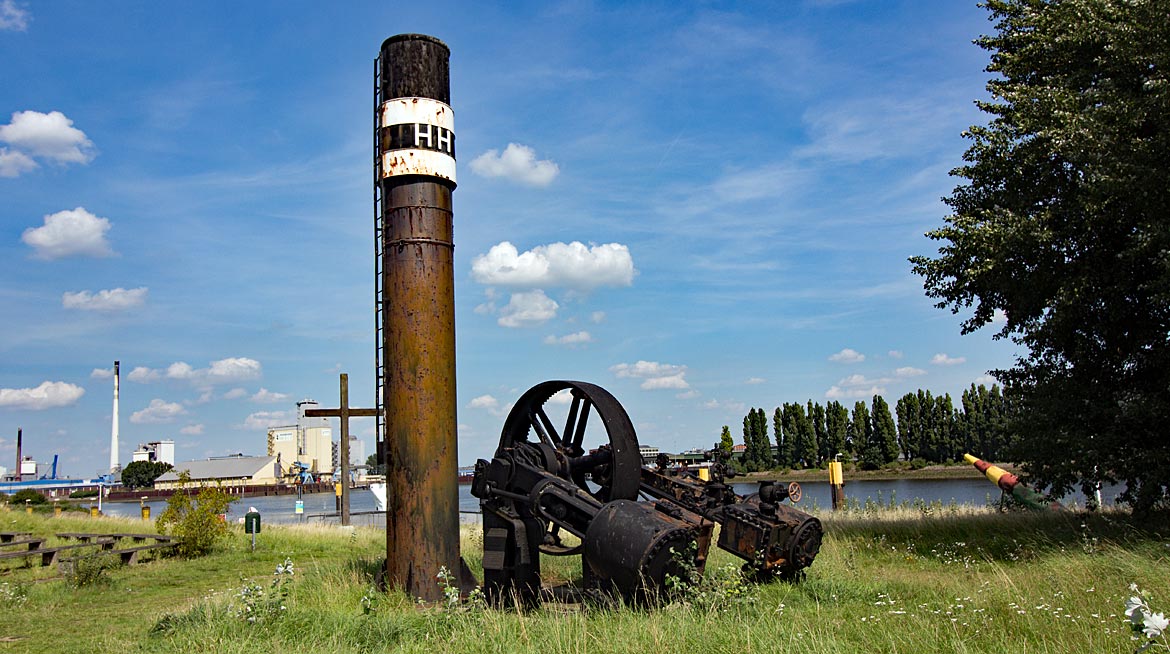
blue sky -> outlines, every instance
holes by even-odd
[[[17,426],[25,430],[25,453],[44,461],[60,453],[64,474],[92,476],[108,462],[113,359],[122,360],[121,461],[142,441],[174,438],[180,460],[234,452],[263,454],[267,424],[286,423],[302,397],[335,406],[339,371],[350,374],[351,404],[373,406],[372,69],[381,41],[400,32],[430,33],[450,45],[459,185],[454,195],[460,464],[491,455],[509,403],[532,384],[548,379],[581,379],[609,388],[628,409],[642,441],[671,451],[710,445],[726,423],[737,437],[747,408],[809,400],[854,402],[880,392],[890,401],[919,387],[954,394],[1012,361],[1016,345],[991,339],[994,326],[960,337],[959,317],[932,307],[906,257],[936,251],[922,233],[941,224],[968,125],[985,122],[972,101],[984,97],[986,54],[970,42],[993,28],[975,2],[603,3],[235,3],[148,4],[0,0],[0,465],[12,467]],[[372,420],[352,426],[372,446]]]

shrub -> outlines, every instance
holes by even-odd
[[[109,579],[104,574],[106,570],[115,567],[117,563],[112,555],[104,553],[77,557],[71,561],[71,565],[65,568],[65,575],[66,583],[73,588],[81,588],[108,583]]]
[[[157,521],[158,529],[177,538],[179,555],[190,558],[205,554],[211,550],[217,542],[229,534],[229,526],[220,517],[235,500],[220,487],[203,487],[194,498],[185,489],[191,480],[185,471],[180,474],[180,487],[168,500],[167,505]]]
[[[48,502],[47,498],[39,492],[31,489],[23,489],[11,495],[9,502],[14,505],[23,505],[27,502],[33,505],[40,505]]]
[[[73,499],[80,499],[96,497],[98,496],[98,490],[80,490],[70,493],[69,497]]]

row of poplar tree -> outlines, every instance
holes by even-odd
[[[863,468],[877,468],[898,460],[942,463],[958,461],[965,452],[991,461],[1002,460],[1011,444],[1008,426],[1013,403],[997,386],[972,385],[961,395],[960,406],[955,406],[950,394],[936,396],[921,389],[898,400],[892,412],[883,396],[875,395],[870,403],[857,400],[851,411],[835,399],[824,406],[819,403],[787,403],[775,409],[771,417],[771,438],[768,417],[763,409],[751,409],[743,421],[743,442],[745,449],[740,463],[746,471],[755,471],[776,468],[801,468],[822,467],[839,454],[844,461],[857,461]],[[729,427],[724,426],[720,446],[730,450],[732,441]]]

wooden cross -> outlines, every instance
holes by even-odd
[[[340,457],[341,479],[341,504],[340,515],[341,525],[346,526],[350,525],[349,480],[349,417],[375,417],[379,414],[377,409],[369,408],[351,408],[348,404],[348,377],[347,373],[340,373],[340,407],[335,409],[305,409],[305,417],[336,417],[340,419]]]

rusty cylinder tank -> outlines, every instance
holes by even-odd
[[[697,541],[698,533],[693,525],[658,511],[653,503],[617,500],[603,506],[590,524],[583,540],[585,562],[597,578],[611,583],[628,598],[645,591],[651,593],[662,589],[668,573],[686,579],[685,557],[695,558],[690,546]]]
[[[443,42],[426,35],[404,34],[386,39],[379,52],[380,82],[377,126],[378,170],[382,207],[382,322],[385,371],[383,405],[385,413],[385,465],[387,484],[387,583],[423,600],[438,601],[443,595],[435,579],[441,566],[458,575],[459,557],[452,194],[456,185],[453,117],[450,105],[449,50]]]

